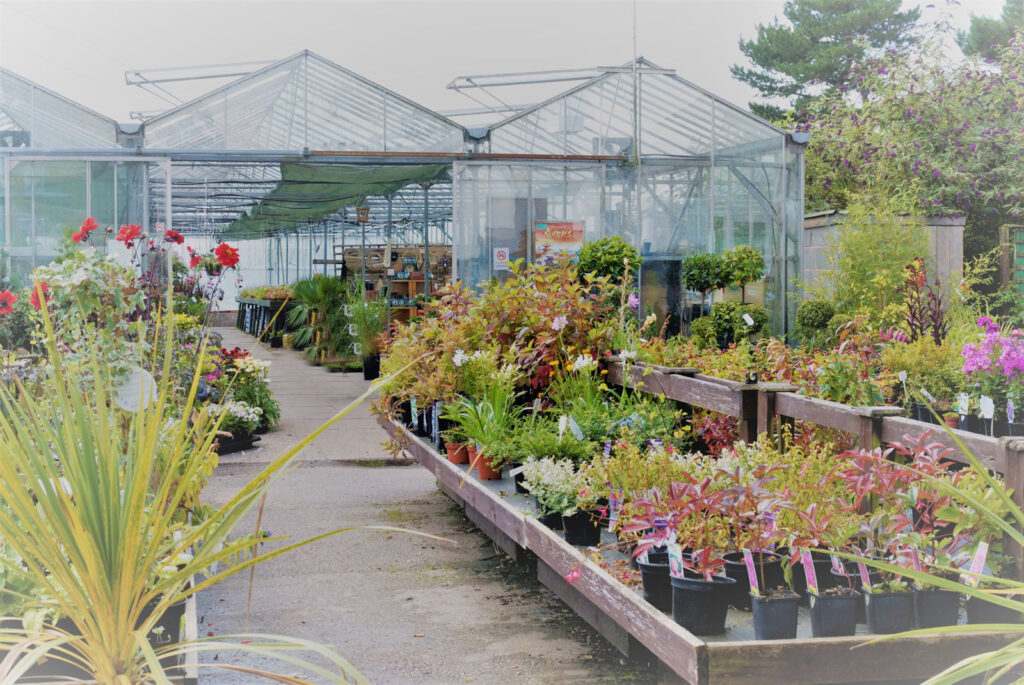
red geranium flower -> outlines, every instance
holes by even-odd
[[[30,303],[35,309],[40,310],[42,309],[42,304],[40,300],[40,293],[42,293],[44,299],[48,302],[52,300],[52,295],[48,288],[48,284],[44,281],[39,281],[34,285],[30,299]]]
[[[96,220],[90,217],[84,220],[79,230],[71,235],[73,242],[78,243],[88,238],[92,231],[98,228],[98,224]]]
[[[221,243],[214,250],[217,260],[223,267],[228,268],[234,267],[239,261],[239,254],[237,249],[230,246],[226,243]]]
[[[173,230],[168,230],[164,232],[164,237],[166,241],[175,243],[179,245],[184,243],[184,237],[179,233]]]
[[[13,305],[20,299],[9,290],[5,290],[0,292],[0,315],[12,314],[13,310]]]
[[[124,243],[126,247],[131,248],[134,244],[134,240],[140,236],[141,232],[141,226],[130,224],[126,226],[122,225],[116,237],[116,240]]]

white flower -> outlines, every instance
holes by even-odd
[[[460,348],[456,350],[452,358],[452,363],[457,367],[461,367],[464,363],[470,359],[470,357]]]
[[[597,366],[597,362],[593,358],[588,355],[579,355],[572,363],[573,368],[578,371],[583,371]]]
[[[637,352],[633,350],[621,350],[618,356],[622,359],[626,359],[635,360],[637,357]]]

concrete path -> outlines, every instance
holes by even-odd
[[[405,527],[445,537],[451,544],[408,535],[359,530],[339,535],[257,567],[248,630],[246,626],[248,571],[202,593],[199,599],[200,635],[225,635],[248,631],[292,636],[322,642],[344,655],[373,683],[459,683],[468,682],[579,683],[652,682],[652,674],[628,662],[553,595],[498,551],[436,487],[432,476],[417,464],[393,465],[380,445],[386,436],[364,404],[299,455],[296,468],[275,485],[268,496],[262,527],[271,533],[300,539],[350,525],[388,525]],[[359,374],[332,373],[306,363],[298,352],[265,349],[237,330],[222,327],[225,347],[244,346],[259,357],[272,359],[271,385],[283,408],[280,430],[263,436],[260,448],[224,456],[203,495],[210,503],[222,503],[269,462],[363,392],[367,386]],[[287,675],[304,675],[296,666],[226,650],[204,658],[219,664],[263,668]],[[257,683],[252,675],[204,669],[203,684]],[[255,530],[254,518],[243,525],[238,533]]]

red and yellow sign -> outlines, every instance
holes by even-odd
[[[574,255],[581,249],[584,243],[584,222],[556,221],[547,221],[545,222],[536,222],[534,236],[535,263],[544,265],[552,263],[556,255],[563,253]]]

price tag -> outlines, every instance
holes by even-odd
[[[981,396],[979,403],[982,418],[987,419],[994,419],[994,401],[991,397],[985,396]]]
[[[757,595],[761,595],[760,591],[754,562],[751,551],[748,549],[744,549],[743,552],[744,561],[747,569],[750,587],[753,593]]]
[[[804,549],[801,553],[801,559],[804,571],[808,593],[818,595],[818,586],[816,576],[816,572],[810,550]]]
[[[969,412],[969,395],[966,393],[958,393],[956,397],[956,411],[962,415],[967,415]]]
[[[864,588],[870,591],[871,585],[870,576],[866,565],[862,562],[857,562],[858,569]]]
[[[684,570],[681,547],[675,542],[670,542],[667,547],[668,551],[668,557],[670,574],[675,577],[680,578],[684,577]]]
[[[988,549],[988,544],[984,542],[980,542],[969,567],[970,573],[975,575],[969,576],[965,582],[972,587],[977,587],[980,581],[976,574],[981,573],[984,567]]]

